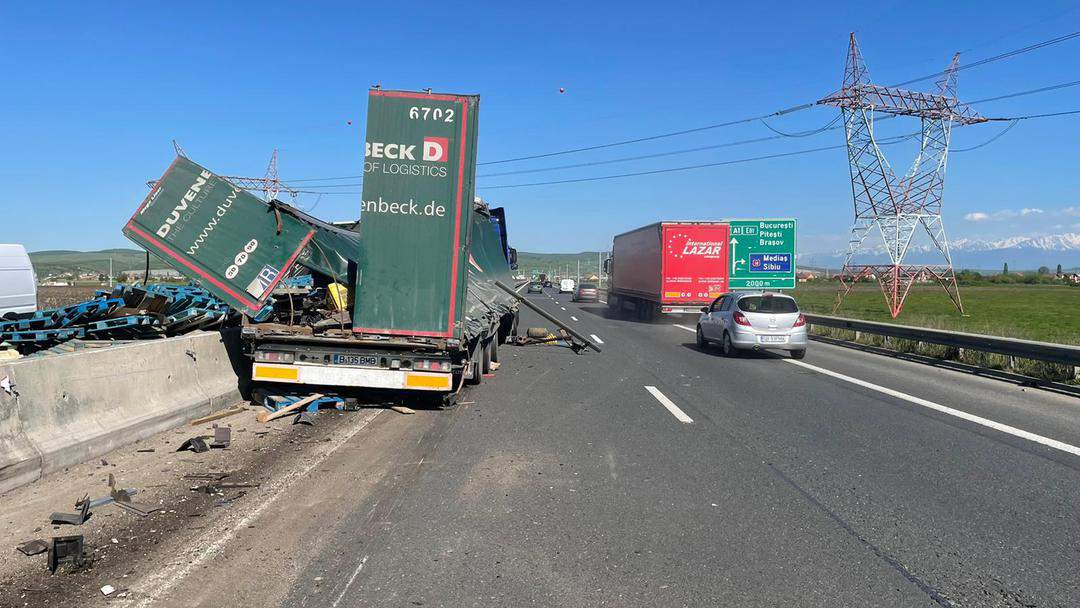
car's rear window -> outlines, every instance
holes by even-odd
[[[578,286],[582,289],[596,289],[596,285],[595,284],[587,283],[583,283]]]
[[[774,313],[772,314],[793,313],[798,312],[798,308],[794,299],[788,297],[768,296],[750,296],[738,299],[738,308],[745,312]]]

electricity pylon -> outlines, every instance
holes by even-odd
[[[943,186],[952,126],[985,122],[973,109],[956,99],[958,52],[937,82],[937,93],[924,93],[873,84],[853,33],[851,33],[843,87],[817,103],[839,107],[844,121],[855,214],[844,266],[838,277],[840,281],[834,312],[855,283],[866,278],[877,278],[893,318],[898,316],[913,282],[920,279],[938,281],[959,311],[963,310],[941,214]],[[876,113],[918,117],[922,125],[919,151],[909,171],[897,179],[875,139],[874,118]],[[941,258],[940,263],[929,265],[904,264],[913,236],[923,229]],[[854,264],[858,255],[869,248],[868,239],[876,245],[878,236],[890,260],[889,264]]]

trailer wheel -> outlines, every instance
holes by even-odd
[[[498,339],[494,339],[491,341],[490,350],[491,348],[490,361],[493,363],[499,363],[498,351],[499,343],[502,342]]]
[[[481,359],[481,352],[484,348],[482,344],[477,343],[474,347],[469,360],[464,378],[465,385],[478,385],[482,382]]]
[[[493,360],[494,343],[494,339],[490,339],[485,342],[481,343],[482,348],[481,353],[481,361],[480,368],[482,374],[488,374],[492,373],[492,369],[491,364]]]

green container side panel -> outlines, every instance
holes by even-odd
[[[314,229],[292,216],[281,214],[281,223],[266,203],[187,158],[178,156],[122,230],[124,234],[234,307],[250,315],[257,314],[274,288],[296,261],[315,233]]]
[[[478,97],[372,90],[369,97],[361,215],[363,230],[355,288],[353,318],[354,332],[442,337],[463,337],[467,278],[466,256],[473,213],[473,182],[475,169]]]
[[[517,301],[495,285],[495,281],[500,281],[507,285],[512,283],[511,270],[506,259],[501,236],[497,226],[493,223],[488,215],[482,212],[474,212],[471,231],[472,237],[469,248],[468,269],[468,277],[465,318],[465,335],[467,339],[479,334],[492,325],[499,318],[514,308]]]

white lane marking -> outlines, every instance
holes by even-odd
[[[561,310],[566,311],[566,308],[565,307],[561,307],[560,306]]]
[[[696,333],[696,329],[691,328],[680,324],[673,324],[675,328],[676,327],[691,332]]]
[[[576,316],[571,315],[572,316],[570,318],[574,321],[578,321],[578,318],[577,320]]]
[[[260,515],[288,490],[297,480],[310,479],[310,472],[320,465],[353,437],[368,426],[382,410],[376,410],[372,415],[363,419],[355,426],[327,446],[326,451],[316,455],[301,468],[286,472],[283,476],[263,485],[259,490],[266,493],[259,497],[261,501],[250,503],[256,505],[245,514],[239,509],[232,517],[232,526],[227,514],[224,526],[214,525],[190,544],[191,550],[181,553],[176,567],[161,567],[137,585],[131,585],[141,598],[135,603],[140,608],[156,605],[160,599],[185,580],[188,575],[221,552],[227,544],[240,532],[256,522]],[[119,605],[131,605],[130,600]]]
[[[694,421],[659,390],[654,386],[647,386],[643,387],[648,391],[677,419],[683,423],[689,424]]]
[[[603,303],[607,304],[607,301],[603,300],[599,300],[599,299],[597,300],[601,303]]]
[[[522,289],[528,285],[530,283],[524,283],[515,290],[519,293],[520,293],[521,289]]]
[[[599,338],[596,334],[590,334],[590,337],[598,344],[602,344],[605,342]]]
[[[1035,442],[1061,451],[1080,456],[1080,448],[1069,444],[1042,436],[1014,427],[917,397],[836,372],[800,361],[789,359],[783,359],[788,363],[816,371],[823,374],[883,393],[890,396],[900,399],[1008,434]]]
[[[365,555],[361,560],[339,595],[337,596],[336,600],[332,603],[331,608],[337,608],[346,593],[367,562],[368,556]]]

